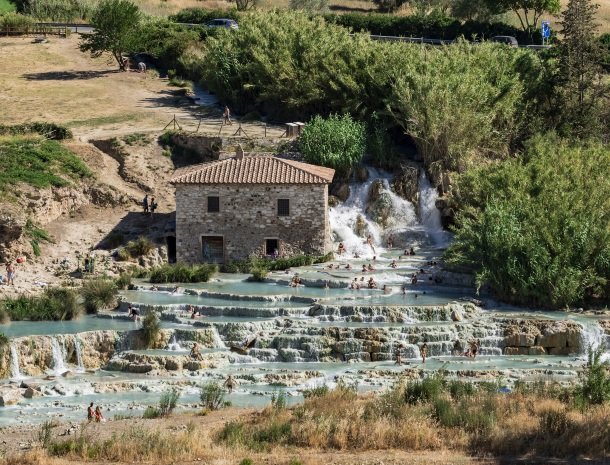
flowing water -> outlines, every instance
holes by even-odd
[[[339,381],[356,385],[361,392],[387,389],[408,369],[430,373],[442,368],[455,378],[476,380],[500,374],[508,384],[516,379],[532,380],[550,376],[559,380],[573,380],[586,359],[586,347],[604,344],[607,338],[596,317],[509,307],[476,295],[469,285],[437,283],[434,278],[441,251],[450,242],[450,235],[442,230],[440,213],[436,207],[438,194],[422,172],[419,181],[419,202],[417,207],[392,193],[389,174],[371,169],[371,177],[366,183],[353,183],[348,201],[329,210],[334,241],[342,241],[350,254],[334,259],[332,268],[325,263],[269,274],[267,283],[248,282],[245,274],[217,274],[209,283],[179,284],[184,293],[172,294],[173,283],[152,292],[149,283],[136,281],[137,290],[122,292],[121,310],[68,322],[16,322],[0,326],[0,331],[10,336],[10,378],[32,377],[40,387],[40,396],[0,410],[0,424],[46,421],[50,418],[77,420],[84,417],[83,406],[92,400],[117,414],[140,415],[147,405],[156,404],[162,392],[175,387],[181,390],[181,408],[197,402],[199,385],[208,381],[222,382],[230,374],[240,381],[239,389],[226,397],[236,406],[264,406],[278,390],[287,393],[289,403],[302,401],[305,390],[325,385],[333,388]],[[524,348],[515,355],[506,355],[506,329],[508,324],[527,325],[529,320],[545,330],[571,322],[579,337],[570,339],[570,351],[559,356]],[[136,324],[127,317],[126,309],[130,302],[143,312],[159,311],[165,349],[141,349]],[[462,356],[468,340],[480,340],[479,356],[475,359]],[[193,342],[201,343],[202,364],[189,357],[188,348]],[[291,288],[288,284],[294,272],[298,272],[306,287]],[[403,244],[415,245],[415,255],[402,256]],[[238,354],[234,349],[255,338],[254,346]],[[420,347],[426,341],[429,359],[422,365]],[[480,310],[467,302],[473,299],[484,299],[486,306]],[[195,305],[202,316],[191,319],[188,305]],[[70,376],[61,376],[75,360],[77,368]],[[365,284],[372,277],[379,287],[371,290]],[[389,234],[395,239],[395,248],[386,247]],[[358,290],[349,288],[354,279],[363,286]],[[404,365],[394,364],[399,351]],[[378,196],[374,202],[369,199],[372,189]],[[374,250],[365,240],[370,233]],[[375,271],[361,271],[371,263]],[[0,389],[10,381],[0,379]]]
[[[23,377],[20,370],[19,361],[18,355],[14,344],[12,342],[10,345],[11,367],[11,379],[22,379]]]
[[[66,367],[64,359],[65,357],[64,351],[62,349],[57,338],[53,337],[51,340],[53,361],[53,370],[56,375],[60,375],[67,371],[68,371]]]

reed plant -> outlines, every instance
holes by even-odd
[[[181,263],[176,264],[165,264],[150,271],[149,279],[151,283],[188,283],[207,282],[218,270],[218,266],[213,264],[188,265]]]
[[[85,281],[82,287],[81,292],[83,299],[86,312],[90,314],[97,313],[99,310],[109,308],[115,305],[118,292],[117,286],[113,280],[104,278],[96,278]]]

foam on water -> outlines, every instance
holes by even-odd
[[[436,188],[432,186],[423,169],[419,179],[419,196],[420,218],[423,227],[435,246],[444,248],[447,247],[451,239],[451,235],[443,229],[441,219],[441,214],[439,210],[436,206],[436,202],[439,196]]]
[[[57,338],[53,337],[51,340],[53,360],[53,370],[55,374],[60,375],[67,371],[65,364],[64,358],[64,354]]]
[[[167,349],[171,351],[182,351],[184,350],[181,345],[177,342],[175,334],[173,334],[170,343],[168,344]]]
[[[85,369],[82,357],[82,342],[78,336],[77,334],[75,337],[74,335],[74,343],[77,360],[77,372],[81,373],[85,373]]]

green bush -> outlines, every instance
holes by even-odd
[[[15,136],[33,133],[43,136],[47,139],[56,140],[60,140],[71,139],[73,136],[72,132],[66,127],[54,123],[42,122],[32,122],[28,123],[24,123],[15,125],[0,125],[0,135],[11,135]]]
[[[96,278],[85,281],[82,287],[81,292],[83,299],[86,312],[90,314],[96,313],[102,309],[108,308],[116,303],[117,291],[117,286],[112,280],[103,278]]]
[[[10,341],[10,339],[5,334],[0,332],[0,347],[1,347],[9,345]]]
[[[557,308],[590,302],[608,302],[610,298],[610,211],[610,152],[604,146],[592,144],[582,147],[573,146],[553,136],[535,138],[527,147],[523,157],[498,164],[484,166],[471,170],[458,178],[453,198],[461,211],[458,215],[455,241],[446,254],[446,260],[451,265],[465,266],[476,272],[479,285],[488,284],[501,299],[520,304]]]
[[[143,320],[142,327],[141,331],[143,336],[143,342],[147,348],[155,348],[159,341],[159,337],[161,333],[160,321],[159,317],[155,311],[148,311],[145,316]]]
[[[439,398],[445,389],[445,379],[439,372],[422,380],[409,381],[405,386],[404,391],[404,396],[406,404],[414,404],[424,402],[434,401]]]
[[[213,381],[211,381],[204,384],[200,387],[200,399],[204,407],[209,410],[217,410],[224,405],[224,390],[220,384]]]
[[[115,284],[118,289],[123,290],[129,289],[132,285],[132,274],[127,272],[121,272],[119,278],[115,279]]]
[[[273,394],[271,400],[271,407],[276,410],[283,410],[286,408],[287,404],[287,399],[285,391],[281,391],[276,394],[276,393]]]
[[[131,259],[131,255],[128,250],[124,248],[121,248],[116,251],[116,260],[119,261],[128,261]]]
[[[147,255],[151,251],[155,248],[154,243],[147,237],[142,236],[137,239],[132,241],[129,241],[125,247],[125,250],[129,253],[132,258],[136,258]]]
[[[594,349],[591,347],[588,348],[588,362],[580,377],[580,383],[577,387],[575,393],[575,401],[583,408],[593,405],[598,405],[610,400],[610,377],[608,374],[608,363],[602,361],[602,357],[605,352],[605,345]]]
[[[263,267],[255,267],[251,269],[252,274],[251,279],[252,281],[261,282],[265,281],[266,278],[269,272],[269,270]]]
[[[172,389],[164,393],[163,393],[159,401],[159,410],[160,416],[165,417],[171,415],[176,406],[180,396],[180,392],[176,389]]]
[[[239,19],[239,14],[236,9],[220,10],[211,10],[203,8],[188,8],[180,11],[174,15],[170,16],[170,20],[179,23],[205,24],[214,19],[221,18],[226,18],[238,21]]]
[[[188,283],[207,282],[218,270],[217,265],[209,264],[193,265],[179,264],[165,264],[160,267],[155,268],[150,271],[149,279],[151,283]]]
[[[13,321],[29,320],[34,321],[46,321],[50,320],[57,321],[76,319],[81,313],[81,307],[76,292],[71,289],[61,288],[46,288],[44,292],[38,296],[21,296],[14,298],[10,298],[0,301],[0,311],[6,314]]]
[[[143,413],[143,419],[156,419],[161,417],[161,413],[157,407],[151,406],[147,406],[147,407]]]
[[[322,386],[318,386],[304,390],[302,394],[305,399],[311,398],[322,397],[323,397],[329,393],[330,391],[329,387],[326,385],[320,385]]]
[[[331,115],[326,119],[316,116],[304,127],[298,141],[298,147],[307,162],[332,168],[343,174],[348,173],[350,169],[361,161],[366,147],[365,127],[362,123],[355,121],[348,115]]]
[[[35,21],[32,17],[18,13],[8,12],[9,13],[0,14],[0,30],[4,31],[11,30],[23,31],[24,33],[35,27]]]

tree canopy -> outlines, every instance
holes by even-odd
[[[81,51],[89,51],[94,58],[106,52],[111,53],[117,62],[121,70],[125,69],[123,54],[132,50],[141,19],[141,14],[139,8],[129,0],[102,0],[91,18],[91,24],[94,29],[92,33],[82,36],[80,46]]]

